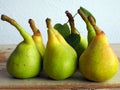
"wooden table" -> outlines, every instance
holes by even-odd
[[[17,79],[13,78],[7,73],[6,68],[6,62],[9,56],[16,46],[17,45],[0,45],[0,89],[76,89],[74,90],[81,88],[87,89],[104,88],[120,88],[120,71],[111,79],[105,82],[93,82],[86,80],[81,76],[79,72],[77,72],[71,77],[67,79],[58,81],[54,80],[52,80],[49,78],[45,76],[43,72],[38,77],[29,79]],[[120,44],[111,44],[112,47],[116,54],[117,54],[118,58],[120,57]]]

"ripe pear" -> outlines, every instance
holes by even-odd
[[[107,38],[104,32],[100,29],[98,27],[95,23],[92,17],[89,17],[89,20],[91,24],[94,28],[96,33],[96,35],[93,39],[89,46],[88,47],[82,54],[80,57],[79,62],[79,69],[81,73],[85,78],[89,80],[94,81],[100,82],[108,80],[114,76],[117,72],[119,68],[119,63],[118,59],[116,55],[110,46]]]
[[[27,33],[16,21],[5,15],[2,15],[1,18],[3,21],[7,21],[8,22],[12,25],[15,26],[20,33],[24,40],[20,43],[19,43],[15,49],[11,54],[8,59],[6,68],[7,68],[8,73],[12,75],[13,77],[18,78],[22,78],[22,79],[34,77],[38,75],[40,71],[41,67],[40,69],[41,65],[41,58],[34,42],[30,34]]]
[[[35,43],[38,50],[40,54],[42,59],[43,59],[43,58],[45,51],[45,45],[44,45],[41,33],[37,27],[36,28],[35,23],[33,19],[29,19],[29,23],[31,28],[33,32],[33,33],[32,37]]]
[[[65,12],[69,20],[68,19],[71,29],[71,33],[66,40],[67,40],[68,43],[76,50],[78,58],[78,60],[80,56],[87,47],[88,46],[88,42],[86,38],[82,36],[78,30],[76,29],[73,16],[72,15],[69,11],[67,11]]]
[[[47,29],[48,35],[48,39],[46,47],[46,50],[44,56],[43,65],[43,69],[47,76],[53,79],[58,80],[62,80],[67,78],[74,74],[74,73],[76,70],[77,59],[77,55],[74,49],[68,44],[60,33],[52,27],[51,23],[51,19],[47,18],[46,21],[47,26],[48,30]]]
[[[93,19],[95,23],[96,21],[95,17],[89,12],[89,11],[82,7],[81,6],[79,10],[78,8],[78,12],[84,21],[85,21],[87,30],[88,32],[88,36],[87,37],[88,41],[88,45],[89,45],[95,36],[96,34],[94,29],[90,22],[89,22],[88,18],[90,15]]]

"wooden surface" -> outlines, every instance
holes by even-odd
[[[0,89],[6,88],[11,89],[19,89],[17,88],[22,89],[39,89],[37,88],[42,89],[75,89],[82,88],[86,89],[90,88],[88,89],[101,88],[120,88],[120,69],[119,71],[113,78],[105,82],[93,82],[86,80],[81,76],[79,72],[77,72],[71,77],[67,79],[58,81],[54,80],[52,80],[49,78],[45,76],[43,72],[39,74],[41,75],[35,78],[27,79],[16,79],[11,77],[7,72],[5,66],[6,68],[6,62],[9,56],[16,46],[17,45],[0,45]],[[120,57],[120,44],[113,44],[111,45],[116,54],[117,54],[118,58]]]

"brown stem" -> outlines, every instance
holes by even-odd
[[[35,36],[36,35],[40,35],[40,31],[39,30],[35,25],[35,23],[33,19],[29,19],[29,23],[32,30]]]
[[[88,19],[91,24],[95,30],[96,34],[99,34],[104,32],[96,25],[96,24],[92,16],[89,16]]]
[[[73,22],[74,20],[72,14],[68,11],[65,12],[67,16],[69,19],[69,21]]]
[[[51,28],[52,27],[51,24],[51,19],[49,18],[47,18],[46,21],[47,28]]]
[[[67,11],[65,12],[68,18],[69,18],[69,22],[71,29],[71,33],[75,34],[79,34],[78,33],[76,30],[74,22],[74,19],[72,15],[69,11]]]

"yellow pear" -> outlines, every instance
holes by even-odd
[[[89,17],[89,20],[93,26],[95,30],[96,34],[96,36],[94,37],[92,41],[88,47],[82,54],[80,57],[79,62],[79,69],[82,75],[87,79],[93,81],[97,81],[99,82],[107,80],[113,77],[117,72],[119,68],[119,63],[118,59],[116,55],[109,44],[107,37],[106,37],[104,32],[98,28],[94,21],[92,17]]]

